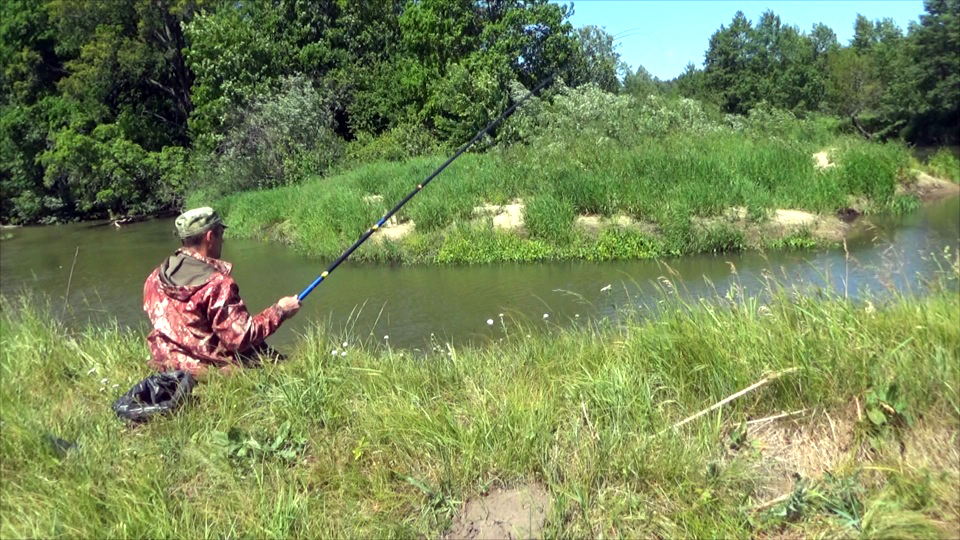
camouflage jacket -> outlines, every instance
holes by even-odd
[[[242,355],[262,345],[265,339],[276,331],[285,318],[282,309],[275,304],[256,316],[251,316],[239,294],[239,289],[231,276],[232,265],[224,261],[205,257],[189,249],[181,249],[165,261],[147,277],[144,287],[144,308],[154,328],[147,337],[152,358],[148,364],[153,368],[161,371],[182,369],[197,374],[212,366],[227,371],[234,366],[242,365]]]

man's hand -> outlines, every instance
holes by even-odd
[[[289,297],[284,297],[279,300],[278,304],[282,311],[284,312],[285,318],[289,318],[295,315],[301,307],[301,303],[297,296],[287,296]]]

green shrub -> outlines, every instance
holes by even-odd
[[[200,161],[204,168],[198,172],[198,189],[223,194],[297,184],[310,175],[323,174],[342,159],[344,152],[344,142],[334,133],[334,119],[331,107],[306,78],[298,76],[283,79],[279,90],[252,100],[249,106],[228,116],[228,129],[214,152]]]
[[[351,163],[360,164],[376,161],[398,161],[414,157],[432,154],[444,148],[430,131],[420,126],[412,124],[402,124],[386,131],[378,136],[373,136],[367,133],[360,133],[355,140],[347,144],[346,151],[346,156]]]
[[[603,261],[625,259],[645,259],[664,255],[662,243],[635,229],[629,229],[618,227],[610,227],[603,230],[598,237],[593,252],[588,254],[588,259]]]
[[[792,232],[772,242],[770,248],[781,250],[788,250],[809,249],[818,246],[818,241],[813,236],[809,229],[803,228]]]

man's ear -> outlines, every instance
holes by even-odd
[[[211,245],[213,243],[216,233],[214,229],[207,230],[209,231],[204,232],[204,240],[207,245]]]

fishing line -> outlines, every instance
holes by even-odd
[[[553,79],[556,73],[554,72],[521,99],[511,106],[485,128],[477,133],[471,140],[462,146],[444,163],[411,191],[404,199],[361,235],[357,241],[345,251],[323,272],[306,288],[297,297],[301,301],[307,296],[361,245],[402,207],[419,192],[434,178],[486,133],[509,116],[524,102],[539,91]]]

